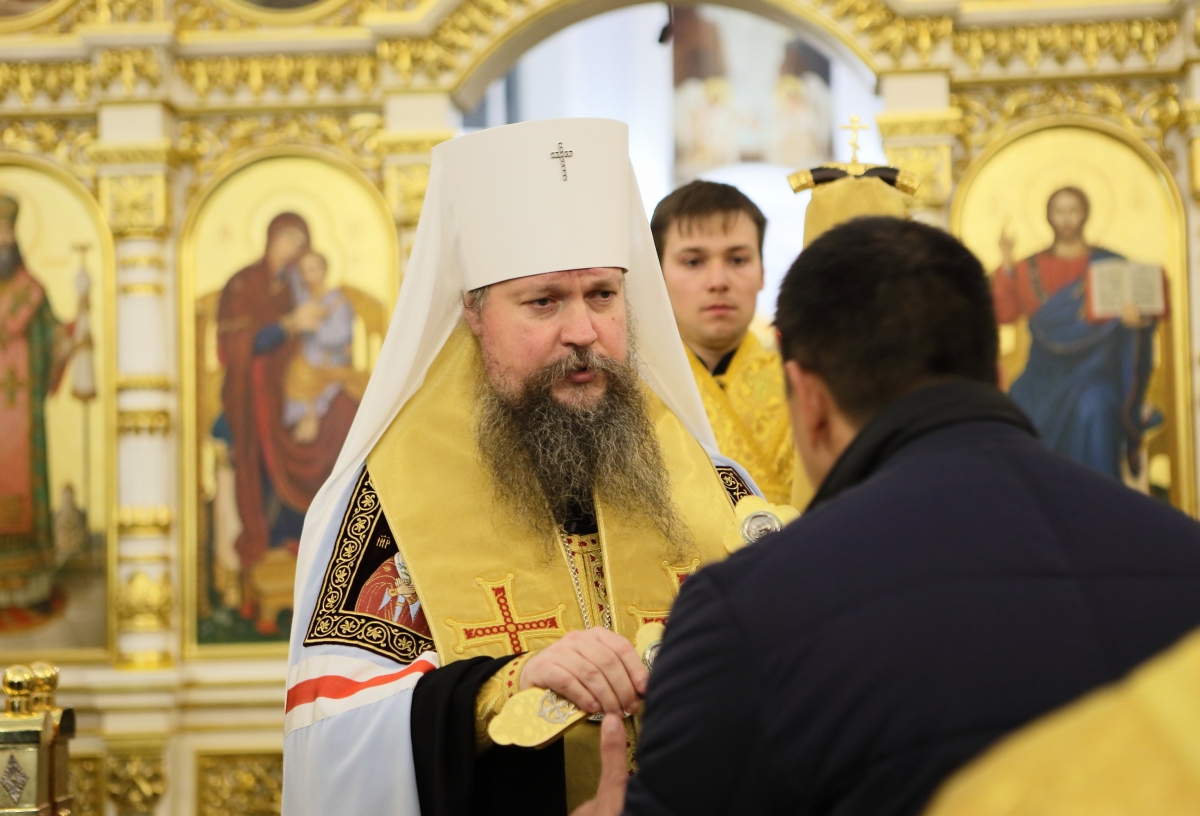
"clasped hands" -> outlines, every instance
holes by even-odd
[[[626,768],[626,735],[622,717],[638,712],[649,678],[649,674],[631,643],[619,635],[604,628],[593,628],[569,633],[554,644],[531,657],[521,672],[520,690],[532,687],[549,689],[591,714],[603,711],[605,716],[601,726],[601,748],[602,770],[597,796],[575,810],[572,816],[619,816],[623,808],[628,774]]]

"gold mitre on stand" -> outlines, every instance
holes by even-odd
[[[852,158],[850,163],[827,163],[812,169],[799,171],[788,176],[788,181],[795,193],[810,189],[814,192],[805,217],[804,248],[808,246],[823,233],[844,222],[863,216],[888,216],[910,219],[909,201],[920,185],[920,178],[911,172],[886,166],[864,164],[858,161],[858,131],[868,129],[853,115],[849,124],[841,127],[853,133],[851,140]]]

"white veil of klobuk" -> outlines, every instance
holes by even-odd
[[[312,569],[322,569],[330,554],[319,552],[326,528],[338,522],[339,505],[364,460],[408,400],[418,391],[428,370],[461,317],[464,292],[514,278],[560,270],[601,267],[623,267],[628,306],[636,322],[637,348],[645,381],[712,457],[719,453],[680,339],[628,152],[628,128],[623,122],[601,119],[562,119],[513,124],[456,138],[434,147],[427,194],[398,301],[370,382],[333,471],[308,510],[297,563],[296,609],[300,610],[300,594]]]

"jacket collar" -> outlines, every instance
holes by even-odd
[[[866,480],[901,449],[922,436],[949,426],[968,422],[991,421],[1013,425],[1036,437],[1037,433],[1031,422],[1012,400],[996,388],[982,383],[960,380],[952,380],[923,387],[892,402],[870,419],[838,459],[806,509],[811,510]]]

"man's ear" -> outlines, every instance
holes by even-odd
[[[803,432],[812,440],[829,423],[829,395],[823,381],[816,374],[805,370],[794,360],[787,360],[784,365],[788,389],[792,395],[798,410],[793,418],[793,422],[799,421]]]

